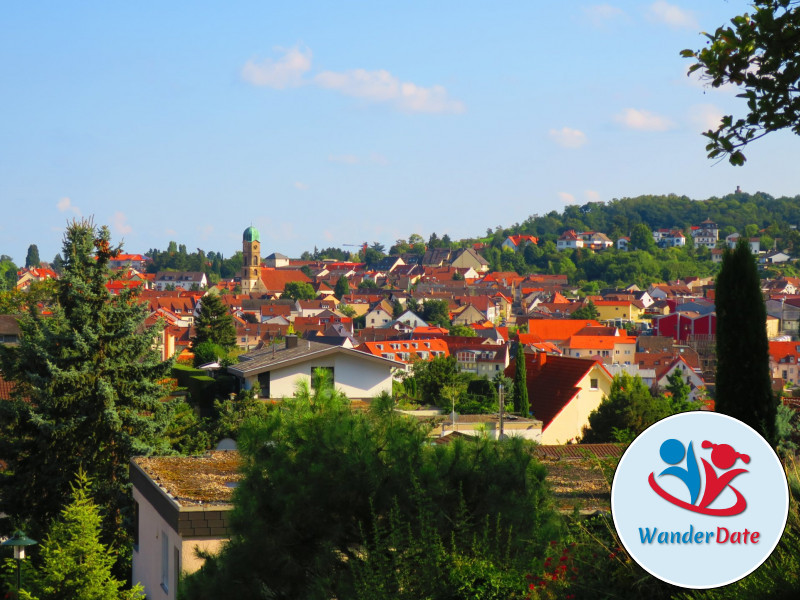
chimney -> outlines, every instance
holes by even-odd
[[[537,359],[539,368],[541,368],[546,364],[547,358],[547,353],[543,351],[537,353]]]
[[[290,349],[295,348],[298,346],[298,337],[295,335],[287,335],[285,339],[285,345],[286,349]]]

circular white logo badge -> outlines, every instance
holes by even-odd
[[[615,526],[622,543],[632,558],[651,574],[673,585],[699,589],[723,586],[746,576],[764,562],[778,544],[787,520],[789,503],[788,486],[782,464],[768,443],[749,426],[731,417],[713,412],[698,411],[677,414],[655,423],[634,440],[620,459],[612,485],[611,504]]]

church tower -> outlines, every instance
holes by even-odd
[[[256,289],[260,280],[260,235],[256,227],[250,226],[243,232],[243,265],[241,277],[241,283],[242,293],[250,293]]]

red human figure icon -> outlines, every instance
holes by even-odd
[[[740,474],[749,472],[745,469],[735,469],[725,472],[718,476],[715,470],[705,459],[701,459],[705,472],[705,491],[699,506],[703,509],[713,502],[726,487],[730,487],[737,497],[737,503],[729,510],[734,511],[727,514],[738,514],[746,508],[746,501],[737,489],[729,485],[732,480]],[[711,458],[713,465],[720,469],[730,469],[739,458],[747,465],[750,461],[750,456],[736,452],[734,448],[727,444],[714,444],[707,440],[702,442],[701,447],[705,449],[712,448]]]

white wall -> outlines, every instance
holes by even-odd
[[[294,396],[298,381],[306,381],[310,387],[312,367],[334,367],[334,388],[344,393],[348,398],[355,399],[372,398],[379,395],[384,391],[392,394],[392,366],[388,364],[380,364],[367,360],[343,354],[333,354],[283,368],[272,370],[270,374],[270,398],[281,398]],[[257,376],[247,377],[246,387],[250,389],[257,381]]]
[[[139,542],[138,551],[135,547],[132,554],[132,579],[134,583],[141,583],[144,587],[148,600],[171,600],[175,599],[176,583],[174,579],[175,568],[173,562],[175,549],[181,550],[181,542],[177,532],[171,528],[156,510],[147,501],[135,487],[133,493],[134,500],[139,504]],[[161,586],[162,578],[162,533],[167,533],[169,541],[168,563],[169,584],[166,592]]]
[[[598,407],[604,395],[609,395],[612,381],[600,367],[594,366],[584,378],[578,383],[580,390],[573,400],[556,416],[542,433],[541,444],[564,444],[572,440],[578,440],[582,435],[584,426],[588,426],[588,419],[590,412]],[[598,379],[598,389],[590,389],[590,383],[593,378]]]

